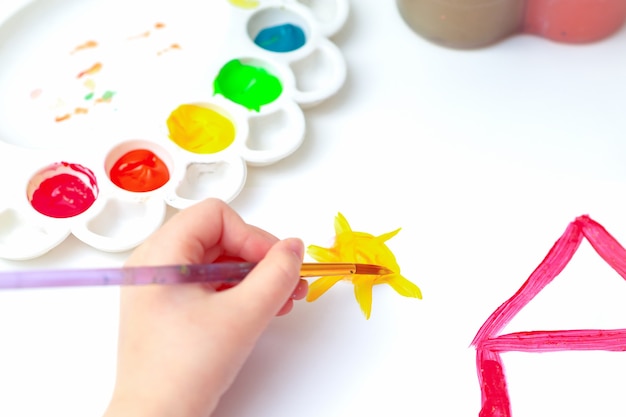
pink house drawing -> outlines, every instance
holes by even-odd
[[[523,352],[544,352],[574,350],[626,351],[626,329],[601,330],[601,329],[534,331],[499,334],[502,330],[520,310],[524,307],[564,269],[580,246],[585,237],[594,249],[622,278],[626,279],[626,250],[598,223],[585,215],[577,218],[571,223],[543,260],[516,293],[495,310],[478,331],[472,343],[476,350],[477,371],[481,390],[481,410],[478,417],[511,417],[512,413],[501,356],[502,352],[516,351]]]

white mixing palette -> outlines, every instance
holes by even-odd
[[[179,210],[210,196],[231,202],[245,186],[248,165],[262,166],[277,162],[293,153],[304,140],[305,118],[301,108],[319,104],[342,88],[347,68],[340,50],[327,38],[344,24],[348,11],[348,0],[306,1],[260,1],[255,7],[245,8],[223,1],[183,0],[179,2],[141,0],[130,3],[120,0],[54,1],[32,1],[0,25],[0,133],[0,173],[6,180],[0,186],[0,259],[28,259],[42,255],[63,241],[71,233],[89,245],[104,251],[125,251],[139,244],[162,224],[167,204]],[[210,110],[234,126],[234,133],[226,148],[200,152],[173,142],[166,121],[183,104]],[[279,81],[281,94],[255,109],[236,97],[214,90],[214,84],[231,61],[262,72]],[[149,150],[166,166],[170,178],[155,190],[139,191],[118,187],[109,176],[118,158],[133,150]],[[71,176],[94,197],[84,208],[62,216],[34,208],[33,195],[44,182],[62,173]],[[253,39],[263,29],[286,24],[297,25],[307,38],[304,44],[290,51],[276,52],[258,46]],[[76,163],[95,176],[95,184],[84,183],[86,177],[66,165]],[[57,200],[62,189],[56,187],[48,198],[71,205],[77,202],[69,197]]]

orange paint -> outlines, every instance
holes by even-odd
[[[74,112],[74,114],[86,114],[88,113],[88,109],[83,107],[77,107]]]
[[[63,114],[65,115],[55,117],[55,122],[59,122],[67,120],[71,117],[71,114],[67,113],[68,114]]]
[[[134,36],[129,37],[128,40],[138,39],[142,38],[146,38],[150,36],[150,31],[146,31],[144,32]]]
[[[182,49],[179,44],[175,43],[173,43],[167,48],[162,50],[157,53],[159,55],[161,55],[172,50],[178,50]]]
[[[86,75],[92,75],[102,70],[103,65],[99,62],[98,62],[94,64],[91,67],[84,71],[80,72],[77,76],[77,78],[81,78]]]
[[[149,30],[136,35],[126,38],[129,40],[144,38],[150,37],[151,33]],[[154,29],[159,30],[165,28],[165,24],[161,22],[158,22],[154,24]]]
[[[70,53],[73,54],[82,50],[98,47],[98,43],[96,41],[90,40],[74,48]]]
[[[151,151],[144,149],[135,149],[121,156],[114,164],[109,173],[110,178],[113,183],[122,189],[133,192],[146,192],[155,190],[163,186],[169,181],[170,175],[167,165],[157,156]]]

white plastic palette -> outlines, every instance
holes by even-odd
[[[344,24],[348,13],[348,0],[260,1],[240,8],[238,2],[193,0],[172,1],[76,0],[32,1],[0,26],[0,173],[3,179],[0,185],[0,258],[20,260],[37,257],[58,245],[71,233],[87,244],[104,251],[125,251],[139,244],[162,224],[167,205],[181,209],[209,196],[232,201],[245,185],[248,165],[262,166],[276,162],[292,154],[302,143],[306,127],[302,107],[316,105],[337,92],[345,80],[346,66],[340,51],[328,38]],[[137,190],[114,184],[113,172],[128,151],[149,152],[169,176],[157,188]],[[218,123],[203,119],[192,126],[212,129],[206,142],[220,145],[201,150],[174,141],[175,135],[166,122],[171,115],[178,114],[179,105],[213,114],[233,134],[222,144]],[[304,36],[304,43],[290,50],[276,51],[254,42],[260,31],[283,26],[296,27]],[[152,164],[141,173],[152,181],[157,171]],[[250,91],[242,82],[263,89],[250,99]],[[59,186],[58,178],[70,179]],[[183,123],[187,133],[194,129]],[[256,71],[266,79],[255,78]],[[267,97],[268,87],[275,95]]]

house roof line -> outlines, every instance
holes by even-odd
[[[626,351],[626,329],[579,329],[575,330],[564,330],[519,332],[507,334],[485,340],[477,347],[495,352],[517,351],[522,352],[550,352],[568,350],[586,351],[591,350],[599,350],[619,352]]]
[[[597,253],[626,280],[626,251],[613,236],[608,233],[601,225],[593,220],[586,214],[577,218],[569,224],[562,236],[557,240],[543,260],[513,296],[512,296],[495,310],[480,328],[470,345],[477,346],[483,346],[488,339],[493,339],[513,318],[520,310],[524,307],[564,269],[580,246],[582,239],[586,238]]]

